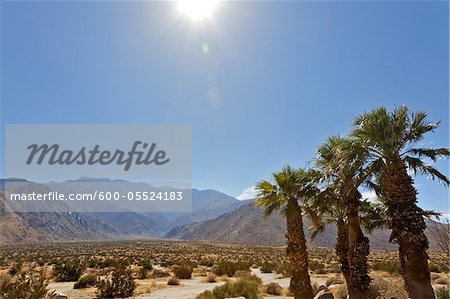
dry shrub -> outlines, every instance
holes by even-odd
[[[336,299],[346,299],[348,295],[348,292],[347,287],[344,283],[343,285],[340,285],[332,290],[333,294]]]
[[[282,294],[283,288],[277,283],[274,282],[264,285],[264,289],[265,293],[272,295],[280,296]]]
[[[403,280],[398,277],[390,279],[385,279],[379,276],[375,276],[369,288],[369,292],[368,299],[382,299],[389,298],[404,299],[408,299],[408,295],[405,289]]]
[[[175,277],[170,278],[167,283],[168,285],[172,285],[172,286],[176,285],[180,285],[180,281],[179,278],[174,276]]]
[[[96,285],[97,281],[97,276],[94,274],[84,274],[74,285],[74,289],[79,289],[91,287]]]
[[[124,298],[131,297],[136,287],[131,269],[124,264],[120,264],[111,274],[111,277],[101,280],[97,284],[97,294],[99,298]]]
[[[29,274],[21,272],[17,276],[12,278],[8,277],[1,283],[0,288],[0,297],[3,299],[45,299],[53,297],[51,292],[50,294],[47,288],[48,284],[45,279],[45,273],[42,271],[38,273],[33,273]]]
[[[160,269],[153,269],[151,273],[151,278],[161,278],[170,276],[170,273],[167,271]]]
[[[215,283],[216,281],[216,275],[212,274],[209,274],[207,278],[207,282],[210,283]]]
[[[233,297],[244,297],[247,299],[260,299],[261,297],[258,290],[258,284],[252,281],[241,279],[234,281],[230,281],[220,286],[215,287],[212,291],[207,291],[203,292],[196,297],[196,299],[221,299]]]
[[[184,264],[186,265],[176,266],[174,269],[174,273],[177,278],[182,279],[191,279],[193,270],[193,267],[190,265]]]
[[[251,281],[257,284],[257,285],[261,285],[262,283],[262,282],[261,278],[254,274],[252,274],[249,272],[241,270],[240,270],[236,272],[234,276],[237,278],[242,279],[247,281]]]

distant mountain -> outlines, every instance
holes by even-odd
[[[255,206],[253,202],[248,202],[236,210],[222,215],[211,220],[187,224],[175,227],[164,236],[170,239],[195,240],[205,240],[236,243],[265,244],[285,244],[285,222],[283,217],[277,213],[264,220],[263,215],[263,208]],[[372,248],[381,249],[393,249],[397,246],[388,242],[390,231],[386,229],[379,229],[368,236],[370,240],[370,244]],[[335,245],[336,237],[336,227],[330,224],[323,233],[319,234],[313,242],[313,244],[330,247]],[[311,232],[307,228],[311,223],[306,217],[304,220],[305,233],[308,239],[311,237]],[[439,250],[432,237],[429,237],[431,250]]]
[[[170,225],[171,228],[182,225],[197,222],[213,219],[223,214],[233,211],[246,203],[244,201],[240,201],[235,198],[215,190],[202,190],[192,189],[192,213],[181,213]]]
[[[83,240],[108,239],[112,235],[118,234],[116,230],[107,224],[92,217],[80,213],[66,212],[39,213],[35,212],[31,213],[15,212],[11,211],[9,206],[5,205],[5,190],[0,190],[0,232],[0,244],[12,243],[29,242],[57,241],[66,240]]]
[[[168,231],[177,225],[182,225],[193,222],[211,219],[238,208],[243,202],[225,194],[214,190],[192,190],[192,197],[193,213],[165,213],[157,212],[137,213],[132,211],[116,212],[98,212],[84,213],[67,212],[63,205],[60,210],[50,213],[23,213],[13,212],[4,205],[4,192],[5,180],[0,180],[0,205],[0,244],[20,242],[82,240],[105,239],[156,238],[162,237]],[[51,191],[68,192],[74,192],[72,182],[89,182],[83,190],[76,189],[77,192],[91,192],[103,183],[112,181],[108,179],[93,179],[86,176],[77,180],[66,183],[56,183],[40,184],[20,179],[10,179],[6,181],[16,183],[20,189],[17,193],[27,193],[27,190],[47,192]],[[129,183],[132,190],[150,188],[154,188],[147,184],[121,181],[121,187],[126,189]],[[41,204],[51,204],[46,201]]]
[[[94,213],[89,213],[89,217],[90,216],[107,224],[115,229],[116,233],[115,238],[128,237],[137,238],[141,237],[150,238],[157,238],[164,234],[164,230],[161,230],[160,225],[152,219],[140,214],[133,212],[98,212]]]

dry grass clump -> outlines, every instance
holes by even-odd
[[[185,264],[183,265],[174,267],[174,274],[177,278],[182,279],[190,279],[192,278],[193,268],[191,265]]]
[[[260,299],[262,298],[258,290],[259,285],[255,282],[243,279],[239,279],[235,281],[230,281],[220,286],[215,287],[212,291],[207,291],[203,292],[196,297],[196,299],[220,299],[236,297],[244,297],[247,299]]]
[[[213,266],[212,270],[214,274],[219,276],[223,275],[227,275],[229,277],[233,277],[237,271],[245,271],[249,272],[251,263],[239,261],[235,262],[223,260],[220,260],[218,264]]]
[[[136,283],[134,281],[133,274],[130,268],[125,263],[121,263],[123,264],[118,265],[116,269],[112,272],[110,276],[97,282],[97,294],[98,298],[124,298],[131,297],[136,287]]]
[[[447,287],[439,287],[435,289],[435,291],[436,299],[450,299],[450,290],[449,286],[445,286]]]
[[[380,276],[375,276],[369,288],[368,299],[384,299],[388,298],[403,299],[408,299],[408,295],[404,287],[404,284],[402,279],[398,277],[393,277],[390,279],[386,279]],[[343,299],[347,298],[348,294],[347,288],[345,284],[343,284],[338,287],[332,290],[333,294],[336,299]]]
[[[369,288],[369,299],[380,299],[389,298],[404,299],[408,299],[408,295],[405,289],[403,280],[401,278],[397,277],[388,280],[379,276],[375,276]]]
[[[175,277],[170,278],[167,283],[167,284],[172,286],[179,285],[180,285],[180,281],[179,278],[174,276]]]
[[[10,277],[6,277],[3,281],[0,286],[0,293],[2,299],[48,299],[52,297],[52,295],[47,288],[48,284],[46,281],[44,272],[40,271],[39,273],[27,273],[21,272],[16,275],[18,276]]]
[[[244,280],[254,282],[259,285],[263,284],[261,278],[254,274],[252,274],[249,272],[241,270],[238,271],[237,270],[234,276],[235,277]]]
[[[217,282],[217,278],[215,274],[209,274],[207,277],[206,282],[211,283],[213,283]]]
[[[270,295],[273,295],[278,296],[282,295],[283,289],[278,283],[273,282],[265,285],[264,286],[264,292]]]
[[[79,289],[91,287],[95,286],[97,282],[97,275],[93,274],[86,274],[82,276],[81,276],[78,281],[74,284],[74,289]]]

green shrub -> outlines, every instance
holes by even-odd
[[[0,298],[5,299],[44,299],[51,298],[52,294],[53,293],[49,293],[47,288],[48,284],[45,279],[45,274],[42,270],[39,274],[33,273],[34,274],[19,273],[16,277],[12,278],[8,277],[1,283],[0,288]]]
[[[53,272],[56,280],[60,282],[77,281],[81,276],[86,267],[85,263],[80,260],[68,260],[63,262],[57,263],[54,267]]]
[[[260,270],[261,273],[272,273],[274,271],[275,267],[276,266],[272,263],[267,261],[265,261],[261,267]]]
[[[435,293],[436,299],[450,299],[450,293],[449,288],[445,287],[439,287],[435,289]]]
[[[275,271],[277,274],[281,274],[284,277],[290,277],[292,272],[292,266],[290,263],[286,262],[283,262],[279,264],[275,267]]]
[[[381,262],[377,262],[373,264],[372,265],[372,270],[379,271],[385,271],[391,274],[396,274],[401,273],[401,266],[399,262],[397,261],[383,261]]]
[[[124,264],[119,264],[115,270],[111,274],[111,276],[98,282],[97,283],[97,296],[100,298],[124,298],[131,297],[136,287],[133,277],[131,269]]]
[[[438,273],[447,272],[449,271],[449,269],[448,265],[440,265],[433,263],[429,263],[429,268],[430,272]]]
[[[97,276],[94,274],[86,274],[79,278],[79,279],[74,285],[74,289],[79,289],[91,287],[96,285],[97,280]]]
[[[191,279],[193,270],[193,267],[190,265],[184,264],[186,265],[176,266],[174,269],[174,275],[180,279]]]
[[[150,260],[144,260],[142,261],[141,261],[137,264],[140,266],[144,269],[147,269],[145,270],[149,271],[153,269],[152,264]]]
[[[138,279],[146,279],[148,275],[149,271],[148,269],[144,267],[140,267],[137,274]]]
[[[261,286],[262,282],[261,278],[256,275],[252,274],[249,272],[241,270],[237,270],[234,276],[237,278],[245,280],[254,282]]]
[[[216,298],[221,299],[232,297],[237,297],[242,296],[248,299],[260,299],[261,297],[258,291],[258,284],[252,281],[241,279],[234,281],[230,281],[224,284],[213,289],[213,293]]]
[[[308,265],[309,265],[309,269],[313,271],[319,270],[323,270],[325,267],[326,266],[322,263],[316,260],[309,260]]]
[[[239,262],[224,261],[220,261],[218,264],[213,267],[213,273],[219,276],[227,274],[230,277],[234,276],[235,272],[240,270],[245,271],[250,271],[250,264],[248,263],[237,261]]]

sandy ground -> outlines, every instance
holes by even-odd
[[[177,286],[167,286],[167,279],[163,280],[137,280],[138,287],[136,290],[137,295],[132,298],[171,299],[193,299],[200,293],[206,290],[211,290],[216,286],[226,283],[220,281],[213,283],[207,283],[203,281],[205,277],[195,277],[190,280],[181,280],[181,285]],[[71,298],[95,298],[95,288],[82,289],[78,290],[73,290],[73,282],[62,282],[58,283],[53,283],[49,284],[49,289],[66,294]],[[261,273],[259,269],[252,269],[252,274],[255,274],[261,278],[264,284],[275,282],[284,288],[288,288],[290,279],[288,278],[278,278],[274,273]],[[320,285],[325,283],[327,277],[313,277],[313,283],[315,282]],[[278,296],[266,296],[263,298],[276,298],[280,299],[285,298],[292,298],[294,297]]]

